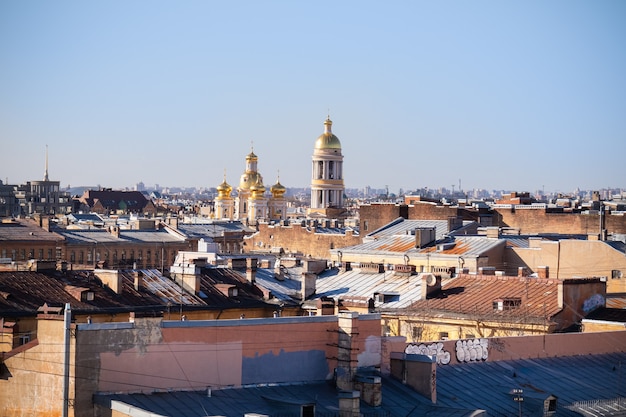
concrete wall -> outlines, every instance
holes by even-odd
[[[134,323],[104,323],[78,324],[72,339],[70,399],[75,402],[69,416],[93,416],[92,395],[96,392],[150,392],[166,390],[214,389],[252,384],[322,381],[332,378],[341,359],[339,348],[341,338],[349,333],[348,362],[349,367],[381,366],[380,315],[362,315],[352,312],[335,316],[289,317],[266,319],[187,321],[165,321],[155,318],[137,318]],[[9,374],[7,379],[0,379],[0,416],[60,416],[62,408],[63,340],[63,320],[39,320],[38,339],[6,355],[3,359]]]
[[[64,341],[64,323],[61,316],[60,320],[48,319],[38,321],[38,339],[20,347],[6,356],[3,363],[8,371],[8,378],[0,378],[0,414],[4,417],[56,417],[62,415],[63,399],[63,389],[64,357],[63,351]],[[74,379],[70,377],[70,393],[74,390],[75,384]],[[71,368],[73,369],[73,358]],[[70,417],[74,415],[70,412]]]
[[[531,241],[530,248],[507,248],[504,255],[509,273],[514,274],[518,266],[525,266],[532,272],[537,272],[539,266],[548,266],[550,277],[565,279],[575,277],[607,276],[607,293],[619,293],[626,292],[626,255],[618,251],[605,242],[590,240],[577,240],[546,241],[538,240]],[[622,278],[612,278],[612,270],[621,271]]]
[[[443,366],[450,364],[525,359],[611,353],[616,352],[626,352],[626,331],[615,331],[599,333],[563,333],[534,336],[468,339],[410,344],[403,343],[399,338],[383,338],[382,345],[382,350],[388,352],[403,352],[407,354],[427,354],[435,357],[438,365]],[[382,370],[387,369],[384,362]]]

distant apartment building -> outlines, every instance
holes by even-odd
[[[49,180],[48,169],[48,155],[46,149],[46,157],[45,170],[43,180],[37,181],[29,181],[25,184],[19,185],[3,185],[0,180],[0,216],[7,217],[23,215],[28,216],[35,214],[60,215],[71,213],[73,205],[69,192],[60,190],[60,181],[53,181]]]

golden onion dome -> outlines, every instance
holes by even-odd
[[[221,194],[229,195],[232,191],[232,186],[231,186],[224,180],[221,184],[217,186],[217,191]]]
[[[341,144],[337,136],[332,133],[331,129],[332,125],[332,121],[328,118],[324,122],[325,129],[324,133],[318,137],[315,143],[315,149],[341,149]]]
[[[246,172],[241,175],[240,183],[238,188],[241,190],[250,190],[258,183],[262,184],[263,182],[262,176],[257,172]]]
[[[259,175],[258,177],[257,175],[257,181],[253,184],[250,186],[250,190],[252,193],[259,194],[263,194],[266,190],[265,186],[263,185],[262,180]]]
[[[274,197],[281,197],[285,194],[286,190],[286,188],[281,184],[279,180],[277,180],[277,181],[270,189],[271,192]]]
[[[246,156],[246,160],[248,161],[253,160],[255,161],[258,160],[258,156],[252,151]]]
[[[218,192],[218,196],[222,197],[226,197],[230,196],[231,193],[233,188],[230,184],[227,183],[226,179],[226,175],[224,172],[224,178],[222,183],[216,187],[216,188]]]

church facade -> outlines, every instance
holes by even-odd
[[[240,178],[235,198],[232,194],[234,188],[226,182],[226,178],[217,188],[218,195],[215,199],[214,212],[214,218],[221,219],[238,220],[250,224],[256,224],[261,221],[277,221],[284,220],[287,215],[287,201],[285,197],[286,188],[278,181],[270,187],[270,196],[266,195],[267,190],[263,182],[263,178],[258,169],[258,157],[252,150],[246,157],[246,167]]]

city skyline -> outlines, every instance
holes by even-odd
[[[569,193],[576,189],[621,188],[626,150],[626,51],[624,47],[626,6],[623,2],[447,2],[346,2],[286,3],[144,2],[122,3],[62,1],[53,3],[7,2],[0,4],[0,50],[6,64],[0,68],[0,139],[0,180],[15,184],[43,178],[46,144],[49,150],[49,176],[63,185],[123,188],[139,182],[164,186],[216,187],[224,178],[235,187],[245,167],[244,158],[253,146],[265,184],[272,185],[278,177],[285,188],[310,187],[312,149],[328,114],[342,145],[346,188],[404,189],[452,187],[491,189]]]

